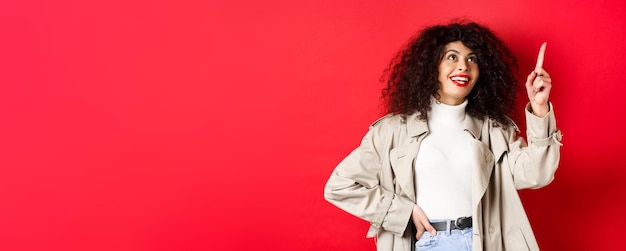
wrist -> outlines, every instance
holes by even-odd
[[[532,102],[531,103],[529,107],[529,112],[539,117],[544,117],[550,110],[549,103],[539,105]]]

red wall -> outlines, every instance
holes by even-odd
[[[368,125],[380,115],[378,79],[391,56],[418,28],[460,16],[486,24],[502,37],[519,59],[522,77],[533,68],[540,42],[548,41],[545,64],[553,79],[552,99],[564,137],[561,164],[555,181],[545,189],[521,192],[541,247],[545,250],[608,250],[620,237],[624,224],[625,162],[621,155],[624,140],[624,70],[626,66],[626,5],[619,1],[464,1],[218,1],[44,1],[28,1],[2,1],[0,11],[0,250],[375,250],[373,240],[364,238],[368,224],[324,202],[322,189],[333,167],[358,144]]]

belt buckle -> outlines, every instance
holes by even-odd
[[[455,221],[455,225],[460,229],[465,229],[472,226],[472,222],[471,217],[460,217]]]

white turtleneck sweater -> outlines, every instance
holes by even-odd
[[[472,199],[471,188],[472,167],[469,163],[475,163],[476,156],[473,151],[469,149],[474,138],[465,130],[465,124],[467,100],[456,106],[452,106],[436,102],[433,97],[432,108],[428,115],[429,134],[423,139],[415,163],[415,176],[418,205],[422,208],[429,219],[455,219],[466,216],[472,216],[471,204]]]

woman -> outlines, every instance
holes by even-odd
[[[325,198],[334,205],[372,224],[366,237],[377,237],[377,250],[537,250],[538,246],[516,190],[546,186],[552,181],[559,162],[561,134],[556,127],[554,114],[548,101],[552,83],[549,75],[542,67],[546,43],[541,46],[536,68],[528,75],[525,86],[530,101],[526,108],[527,136],[529,144],[522,138],[517,136],[517,127],[506,115],[511,113],[518,85],[511,67],[516,67],[516,61],[504,44],[487,28],[474,23],[455,23],[447,25],[425,28],[391,63],[385,78],[387,85],[382,94],[389,114],[373,123],[359,146],[335,167],[325,187]]]

